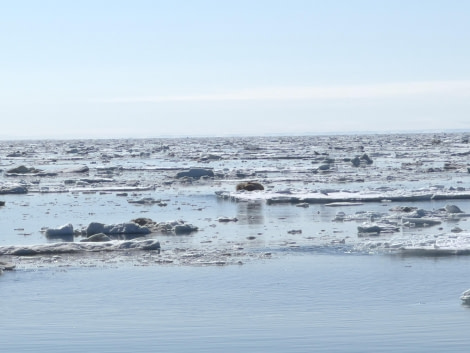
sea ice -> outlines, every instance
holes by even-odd
[[[157,240],[151,239],[146,239],[144,240],[127,240],[123,241],[117,240],[106,242],[83,242],[77,243],[65,242],[45,244],[16,246],[0,246],[0,255],[29,256],[73,253],[86,252],[112,251],[129,250],[156,250],[160,251],[160,244]]]
[[[27,187],[24,187],[26,186],[15,184],[17,185],[1,185],[0,188],[0,194],[26,194],[28,191]]]
[[[461,295],[460,299],[465,303],[469,303],[470,305],[470,289],[469,289],[465,291],[461,294]]]
[[[45,234],[48,238],[73,236],[74,232],[73,225],[69,223],[58,228],[50,228],[46,230]]]
[[[137,235],[135,234],[144,235],[151,233],[150,229],[145,226],[141,226],[133,222],[130,222],[118,224],[113,224],[107,225],[102,223],[96,222],[91,222],[86,229],[86,233],[87,237],[94,235],[94,234],[103,233],[107,235],[130,234]]]

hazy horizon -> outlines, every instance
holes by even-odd
[[[446,130],[429,130],[377,131],[359,131],[337,132],[311,132],[287,134],[283,133],[258,134],[247,134],[203,135],[167,135],[145,136],[137,137],[133,136],[111,137],[88,137],[84,136],[74,137],[28,137],[22,137],[10,138],[0,135],[0,141],[29,141],[52,140],[62,140],[66,141],[81,140],[120,140],[133,139],[137,140],[154,139],[170,139],[193,138],[242,138],[265,137],[293,137],[297,136],[301,137],[310,136],[334,136],[343,135],[347,136],[356,135],[385,135],[430,134],[470,134],[470,130],[466,129],[450,129]]]

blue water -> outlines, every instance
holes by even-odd
[[[123,265],[116,268],[51,268],[39,270],[19,270],[5,273],[0,278],[2,298],[0,302],[1,324],[0,346],[3,352],[189,352],[310,352],[314,351],[343,352],[428,352],[432,351],[463,352],[469,350],[470,309],[460,303],[459,294],[470,286],[468,271],[470,261],[469,257],[410,258],[382,255],[347,255],[297,254],[238,266],[216,267],[194,267],[162,266],[136,267]]]

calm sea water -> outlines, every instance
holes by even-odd
[[[317,351],[340,352],[428,352],[432,351],[465,352],[470,344],[470,309],[460,303],[459,294],[470,286],[468,271],[470,261],[469,257],[414,258],[380,255],[343,255],[298,253],[280,258],[256,262],[241,266],[207,267],[152,266],[148,267],[86,268],[27,270],[5,273],[0,279],[2,298],[0,302],[1,322],[0,346],[4,352],[147,352],[151,351],[192,352],[308,352]]]

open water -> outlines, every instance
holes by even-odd
[[[216,267],[183,267],[167,266],[100,268],[49,269],[18,271],[4,275],[0,282],[2,297],[0,308],[2,314],[0,344],[4,352],[147,352],[151,351],[174,352],[261,352],[305,352],[318,351],[341,352],[427,352],[432,351],[465,352],[469,345],[470,308],[461,304],[458,298],[459,292],[468,286],[469,258],[400,258],[387,256],[303,254],[238,266]]]
[[[4,141],[1,151],[1,186],[23,185],[28,193],[0,195],[6,205],[0,207],[0,248],[83,241],[80,231],[91,222],[119,223],[143,216],[159,222],[181,219],[198,227],[199,231],[184,235],[151,233],[148,237],[160,240],[162,251],[129,251],[78,253],[45,253],[34,256],[2,255],[0,260],[15,263],[17,268],[0,276],[0,346],[4,352],[147,352],[151,351],[178,352],[307,352],[318,351],[341,352],[465,352],[469,347],[470,309],[458,298],[470,285],[470,260],[465,251],[439,252],[442,244],[454,246],[453,250],[467,250],[470,246],[466,240],[470,202],[464,197],[448,200],[366,202],[354,205],[311,204],[300,208],[294,203],[267,204],[263,191],[253,200],[219,198],[215,192],[233,192],[237,183],[247,180],[260,181],[268,191],[307,193],[336,189],[366,192],[386,189],[393,193],[422,191],[459,192],[464,196],[468,186],[469,146],[464,134],[418,135],[191,139],[67,141]],[[439,221],[438,225],[406,225],[393,209],[398,206],[426,210],[428,218]],[[175,178],[177,172],[191,167],[210,168],[216,176],[197,180]],[[74,237],[46,238],[44,229],[57,227],[70,222],[78,232]],[[368,223],[392,224],[398,228],[389,233],[358,234],[358,226]],[[20,164],[49,172],[17,175],[7,172]],[[347,159],[367,152],[374,162],[353,167]],[[85,174],[56,171],[81,165],[90,167]],[[458,218],[442,210],[450,203],[463,211]],[[145,197],[163,201],[155,204],[130,203]],[[218,222],[218,217],[236,217],[238,221]],[[434,251],[421,253],[408,252],[409,248]],[[328,157],[329,171],[319,168]]]

